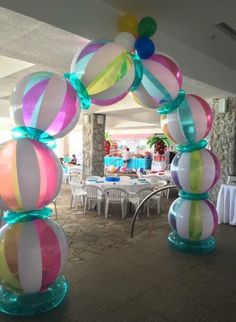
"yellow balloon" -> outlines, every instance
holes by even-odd
[[[136,17],[132,15],[127,15],[120,17],[118,21],[118,28],[120,32],[128,32],[134,35],[137,35],[137,28],[138,22]]]

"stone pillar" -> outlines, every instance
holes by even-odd
[[[231,97],[227,99],[227,108],[225,113],[218,113],[219,99],[214,99],[213,101],[214,121],[212,130],[209,136],[209,145],[210,149],[214,152],[220,161],[221,165],[221,177],[216,186],[211,192],[211,196],[212,200],[216,203],[217,198],[221,183],[226,183],[228,175],[236,175],[236,97]]]
[[[103,176],[104,174],[104,144],[105,128],[105,124],[106,116],[102,114],[84,114],[83,117],[83,179],[86,180],[90,176],[94,175]]]

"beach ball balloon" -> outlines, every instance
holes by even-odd
[[[178,187],[186,192],[195,194],[204,193],[211,189],[215,185],[218,180],[220,176],[220,165],[218,160],[212,152],[207,149],[201,149],[196,151],[190,152],[178,153],[172,161],[171,166],[171,175],[174,182]]]
[[[179,105],[177,109],[170,113],[161,115],[161,126],[163,131],[168,138],[175,143],[183,145],[195,143],[205,138],[209,133],[211,129],[213,121],[213,115],[212,110],[208,103],[203,99],[196,95],[190,94],[186,94],[183,102]]]
[[[120,172],[122,173],[126,173],[127,169],[127,167],[123,166],[120,168]]]
[[[180,198],[174,201],[170,208],[168,216],[168,220],[172,230],[176,232],[183,239],[193,241],[198,241],[207,239],[215,232],[218,222],[218,217],[217,212],[213,204],[208,200],[188,200]]]
[[[164,104],[168,103],[172,101],[177,97],[180,90],[182,86],[182,74],[177,64],[167,56],[160,54],[155,54],[148,59],[142,60],[143,66],[143,77],[140,86],[136,90],[131,93],[131,95],[137,103],[143,106],[153,108],[157,108],[160,104]]]
[[[52,136],[57,137],[61,137],[70,132],[77,123],[79,119],[80,105],[80,101],[75,90],[66,79],[59,75],[49,72],[43,72],[31,73],[20,80],[13,90],[11,98],[11,105],[12,115],[16,125],[30,127],[45,131]]]
[[[67,261],[68,255],[68,245],[66,237],[61,227],[53,221],[37,219],[32,221],[24,222],[20,222],[13,225],[7,224],[0,229],[0,281],[5,287],[15,291],[28,294],[43,291],[53,284],[61,274],[64,267]]]
[[[127,95],[132,85],[135,78],[135,69],[130,55],[125,48],[118,44],[110,41],[102,40],[98,41],[94,41],[89,43],[83,50],[76,54],[72,62],[71,69],[71,73],[74,73],[83,84],[93,104],[102,105],[110,105],[117,102]]]
[[[42,208],[52,202],[57,195],[60,189],[62,180],[62,168],[58,159],[52,150],[51,150],[45,145],[35,140],[27,139],[9,141],[1,145],[0,150],[0,195],[3,202],[10,211],[28,211]]]
[[[108,172],[113,173],[117,172],[116,171],[116,167],[114,165],[110,165],[108,168]]]

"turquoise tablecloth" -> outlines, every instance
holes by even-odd
[[[139,158],[132,158],[128,160],[128,169],[136,169],[140,168],[147,169],[151,169],[151,159]],[[122,158],[116,157],[104,157],[104,163],[106,167],[112,165],[117,166],[115,167],[122,166],[123,166],[124,163]]]

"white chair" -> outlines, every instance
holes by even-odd
[[[152,196],[151,199],[152,201],[156,202],[157,208],[157,214],[160,214],[161,212],[161,198],[163,197],[164,193],[165,192],[162,192],[158,193]],[[157,190],[164,187],[168,185],[167,181],[166,181],[159,179],[159,180],[154,186],[153,184],[153,189],[156,190]]]
[[[236,176],[228,176],[227,180],[227,184],[236,184]]]
[[[130,203],[134,205],[136,211],[139,205],[143,200],[144,199],[153,191],[153,188],[143,188],[141,189],[135,193],[129,194],[129,198],[128,199]],[[150,200],[149,200],[145,203],[144,208],[147,208],[147,215],[149,218],[149,206]]]
[[[71,168],[69,171],[69,182],[79,183],[82,179],[81,171],[77,168]]]
[[[86,192],[85,200],[84,205],[84,214],[86,211],[87,205],[88,203],[88,208],[91,209],[91,202],[95,203],[97,206],[97,211],[100,216],[101,212],[101,206],[103,199],[104,201],[103,191],[102,189],[96,186],[92,185],[86,185],[85,184],[84,189]]]
[[[84,200],[87,193],[83,188],[84,184],[82,182],[80,183],[72,182],[71,180],[70,184],[71,194],[70,208],[75,207],[76,210],[77,208],[79,198],[81,200],[81,204],[83,207],[84,203]]]
[[[119,204],[121,205],[122,217],[124,219],[126,215],[127,211],[127,197],[128,197],[127,193],[124,189],[116,187],[112,187],[104,190],[105,202],[105,218],[109,217],[108,216],[109,203],[110,204]]]

